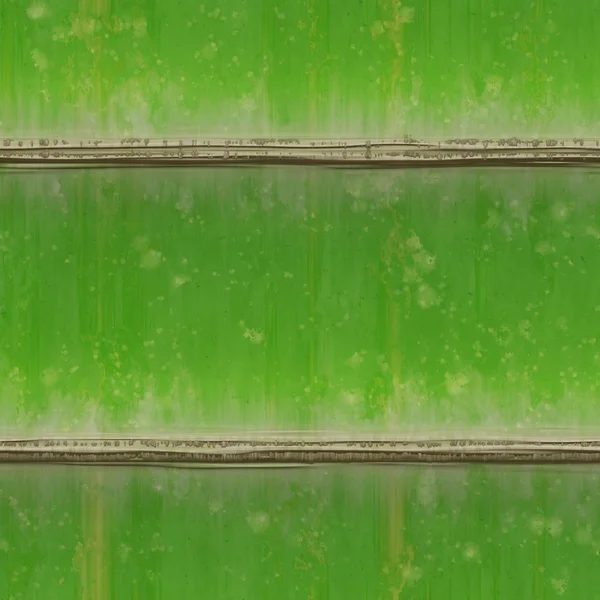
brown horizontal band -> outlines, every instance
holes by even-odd
[[[512,138],[492,140],[464,139],[438,140],[419,140],[408,138],[401,140],[338,140],[260,139],[247,140],[169,139],[130,138],[119,140],[71,140],[57,139],[0,139],[0,165],[22,167],[110,166],[223,166],[246,165],[286,165],[393,168],[456,166],[517,166],[580,165],[600,163],[600,140],[582,138],[531,140]]]
[[[239,438],[235,439],[207,438],[198,439],[140,438],[52,438],[0,440],[0,463],[19,463],[128,464],[247,465],[354,463],[371,464],[414,463],[600,463],[600,440],[512,439],[445,439],[436,440],[366,439],[358,440],[302,438],[277,438],[272,436],[267,439]]]

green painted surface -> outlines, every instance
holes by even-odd
[[[98,432],[198,432],[208,429],[343,429],[440,430],[593,425],[598,422],[600,311],[600,214],[595,171],[574,169],[353,171],[253,168],[245,169],[0,172],[0,414],[3,433]]]
[[[0,597],[15,599],[102,599],[217,598],[221,600],[253,600],[291,598],[379,600],[404,598],[493,599],[590,598],[600,583],[598,565],[600,516],[596,498],[600,492],[598,468],[432,468],[379,468],[196,470],[124,469],[63,467],[5,467],[0,467]]]
[[[197,136],[294,135],[392,137],[407,134],[415,136],[600,136],[596,102],[600,78],[600,57],[594,50],[600,32],[598,0],[404,0],[170,0],[3,0],[0,4],[0,134],[8,136]]]

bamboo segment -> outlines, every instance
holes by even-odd
[[[0,597],[24,598],[105,599],[199,597],[227,599],[251,598],[377,598],[524,598],[583,598],[600,584],[597,565],[599,520],[596,499],[600,493],[598,467],[471,467],[360,467],[210,470],[137,468],[0,466]]]
[[[593,51],[599,35],[598,0],[573,1],[471,0],[307,0],[282,4],[277,0],[202,0],[119,2],[115,0],[4,0],[0,5],[0,136],[149,136],[294,137],[306,135],[331,138],[404,136],[453,138],[458,137],[560,136],[565,137],[600,136],[596,105],[600,74],[598,53]]]
[[[277,167],[237,169],[133,169],[0,171],[0,420],[3,437],[135,435],[165,436],[277,432],[294,440],[295,431],[357,434],[386,433],[398,440],[409,434],[483,439],[493,435],[544,434],[549,427],[592,440],[598,435],[598,346],[600,281],[594,275],[600,263],[600,212],[593,169],[307,170]]]

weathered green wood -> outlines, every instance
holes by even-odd
[[[600,78],[600,58],[594,50],[600,32],[598,0],[401,0],[165,0],[3,0],[0,4],[0,135],[65,136],[212,136],[365,136],[369,137],[420,136],[600,136],[596,101]]]
[[[302,429],[440,431],[562,427],[594,427],[598,420],[600,301],[600,209],[594,169],[352,171],[347,170],[247,169],[0,172],[0,427],[5,434],[121,432],[179,433],[212,430]]]

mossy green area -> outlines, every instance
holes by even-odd
[[[445,431],[474,430],[593,426],[598,419],[600,312],[600,211],[593,169],[466,169],[374,171],[280,168],[208,169],[127,169],[7,171],[0,173],[0,414],[3,433],[193,433],[241,430]]]
[[[381,137],[498,137],[525,136],[600,137],[596,101],[600,78],[600,57],[594,50],[600,32],[598,0],[396,0],[174,0],[3,0],[0,4],[0,136],[66,137],[131,136],[242,137],[246,136]]]
[[[215,470],[134,468],[0,466],[0,596],[16,600],[45,599],[217,598],[225,600],[299,598],[377,600],[407,597],[417,599],[584,598],[600,584],[598,568],[599,482],[597,467],[355,467]]]

